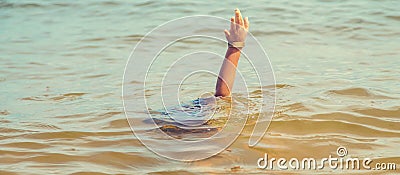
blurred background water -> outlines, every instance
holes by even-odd
[[[171,1],[83,1],[77,2],[55,1],[13,1],[1,0],[0,8],[0,174],[74,174],[94,173],[103,174],[170,173],[248,173],[267,172],[256,168],[256,160],[266,152],[273,157],[312,157],[319,158],[334,155],[339,145],[345,146],[352,157],[371,157],[376,162],[400,162],[400,153],[398,149],[400,142],[400,14],[398,1],[341,1],[317,0],[302,2],[285,0],[229,3],[224,2],[196,1],[175,2]],[[213,15],[229,19],[235,7],[240,8],[244,16],[249,16],[252,33],[266,50],[274,68],[277,84],[277,105],[274,118],[269,129],[260,144],[253,148],[246,147],[251,129],[246,129],[236,142],[219,155],[203,161],[188,163],[177,162],[159,157],[145,148],[133,135],[123,113],[121,93],[122,77],[127,59],[135,44],[150,30],[166,21],[189,15]]]

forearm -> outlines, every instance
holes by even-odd
[[[240,56],[240,54],[241,54],[239,49],[233,47],[229,47],[227,50],[223,63],[220,70],[218,80],[217,78],[216,91],[215,96],[230,96],[233,86],[236,73],[236,70]]]
[[[223,63],[220,70],[218,80],[217,78],[216,91],[215,96],[230,96],[232,91],[235,78],[237,65],[240,57],[241,51],[240,49],[244,47],[245,40],[249,26],[249,22],[247,17],[243,19],[239,10],[240,9],[235,9],[235,16],[230,19],[231,24],[229,31],[225,29],[224,32],[227,40],[229,44]]]

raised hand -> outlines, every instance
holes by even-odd
[[[229,31],[225,29],[224,31],[226,38],[227,39],[229,43],[240,42],[244,42],[246,38],[249,27],[249,24],[248,17],[247,17],[243,19],[239,9],[236,8],[235,11],[235,16],[230,19],[231,22],[230,29]]]
[[[226,53],[225,58],[221,67],[217,81],[216,88],[215,96],[220,97],[226,97],[231,95],[231,91],[233,88],[234,81],[236,73],[236,70],[241,53],[241,48],[244,47],[244,43],[246,38],[249,27],[249,22],[247,17],[243,20],[239,9],[235,9],[235,17],[231,17],[231,26],[229,31],[225,30],[224,32],[228,41],[229,46]]]

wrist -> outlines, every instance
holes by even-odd
[[[225,56],[226,59],[231,61],[232,62],[238,62],[239,59],[241,54],[241,50],[239,48],[235,48],[231,47],[227,49]]]
[[[230,47],[228,47],[227,50],[229,52],[235,53],[236,52],[240,52],[242,48]]]
[[[229,48],[239,48],[240,49],[244,47],[245,46],[245,42],[229,42],[227,43]]]

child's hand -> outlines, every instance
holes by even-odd
[[[231,23],[230,29],[229,31],[225,29],[224,32],[226,37],[228,41],[228,43],[239,42],[244,42],[246,38],[248,29],[249,29],[249,22],[247,17],[243,19],[239,9],[235,9],[235,17],[233,17],[230,19]]]

